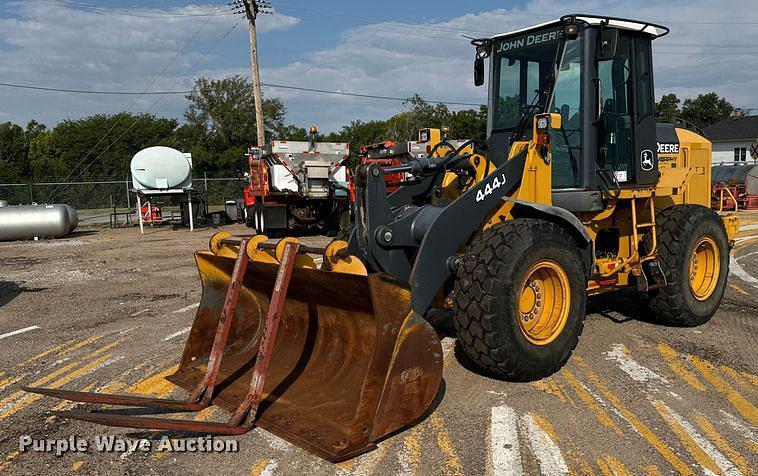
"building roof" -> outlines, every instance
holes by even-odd
[[[707,127],[703,131],[708,139],[713,142],[734,141],[753,141],[758,139],[758,116],[748,116],[737,118],[729,118]]]

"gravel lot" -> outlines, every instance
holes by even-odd
[[[445,336],[444,393],[434,413],[414,427],[384,440],[376,451],[334,466],[260,429],[235,439],[239,452],[207,454],[132,450],[55,454],[18,451],[20,436],[64,439],[73,436],[92,442],[100,435],[117,435],[158,440],[163,436],[58,419],[48,411],[76,406],[21,392],[19,385],[41,385],[180,398],[184,394],[163,379],[178,362],[201,292],[192,252],[205,248],[214,230],[149,229],[143,238],[136,229],[121,230],[85,229],[65,240],[0,244],[0,471],[12,474],[54,473],[115,474],[350,474],[626,474],[755,474],[758,470],[758,359],[755,347],[758,330],[758,213],[745,213],[723,305],[708,325],[694,329],[667,328],[650,322],[631,296],[615,295],[592,299],[581,343],[566,367],[552,377],[531,384],[496,381],[471,371],[451,337]],[[223,422],[226,413],[211,409],[194,417]],[[309,245],[325,245],[327,237],[303,239]],[[227,227],[234,233],[246,233],[242,226]]]

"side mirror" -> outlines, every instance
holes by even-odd
[[[478,87],[484,85],[485,79],[485,65],[484,58],[477,56],[474,62],[474,85]]]
[[[597,56],[597,61],[604,61],[613,59],[616,55],[619,36],[619,30],[614,28],[601,28],[599,38]]]

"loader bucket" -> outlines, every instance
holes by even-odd
[[[364,276],[297,267],[292,272],[255,422],[259,426],[329,461],[338,462],[373,449],[377,440],[418,420],[433,402],[441,382],[442,354],[439,338],[427,321],[411,311],[408,287],[385,275]],[[218,374],[218,383],[210,403],[232,412],[239,407],[248,392],[272,294],[277,285],[278,263],[253,260],[247,265]],[[203,286],[202,300],[187,341],[179,368],[168,380],[189,391],[195,389],[204,376],[235,264],[236,249],[225,247],[196,253],[196,260]]]

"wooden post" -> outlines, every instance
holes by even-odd
[[[243,0],[245,5],[249,23],[249,37],[253,84],[256,122],[256,126],[258,147],[265,147],[265,135],[260,78],[258,55],[256,21],[259,8],[256,0]]]

